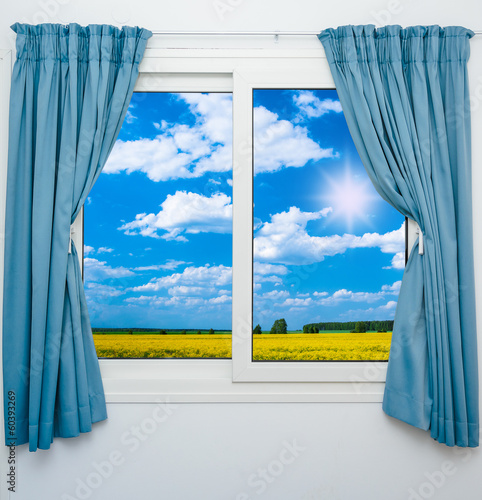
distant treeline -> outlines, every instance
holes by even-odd
[[[360,331],[360,323],[365,325],[365,331],[393,331],[394,320],[385,320],[383,321],[339,322],[324,322],[307,324],[303,326],[303,333],[316,333],[326,331]]]
[[[93,326],[92,331],[93,333],[104,332],[131,332],[129,331],[136,332],[157,332],[161,329],[157,328],[104,328],[94,328]]]
[[[96,328],[93,327],[92,330],[93,333],[106,332],[141,332],[146,333],[153,332],[157,333],[161,331],[178,332],[186,331],[186,329],[179,328],[180,329],[170,328],[163,329],[159,328]],[[228,330],[213,330],[214,332],[217,331],[230,331]],[[189,331],[198,331],[193,329],[187,329]],[[200,331],[209,331],[209,329],[203,329]]]

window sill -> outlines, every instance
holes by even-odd
[[[224,360],[136,359],[125,360],[101,359],[100,364],[107,403],[154,403],[167,400],[180,403],[266,403],[311,402],[337,403],[346,402],[364,402],[379,403],[383,400],[384,382],[359,381],[355,376],[350,382],[232,382],[232,360]],[[386,369],[386,363],[366,363],[365,381],[379,379]]]

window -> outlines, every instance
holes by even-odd
[[[231,358],[232,156],[232,98],[230,93],[198,93],[138,92],[133,95],[120,135],[105,167],[87,201],[84,213],[84,283],[98,357],[112,358]]]
[[[254,257],[253,306],[253,361],[293,361],[388,360],[396,302],[405,262],[405,236],[403,216],[382,199],[373,186],[360,160],[348,130],[336,91],[328,89],[253,89],[254,145]]]
[[[280,267],[278,275],[286,286],[297,274],[289,270],[289,262],[261,261],[253,250],[253,236],[257,237],[263,224],[271,222],[270,215],[289,211],[290,206],[297,206],[303,212],[322,211],[324,207],[295,205],[288,196],[281,205],[275,199],[257,200],[264,192],[259,183],[268,173],[253,176],[256,160],[257,139],[253,127],[253,109],[262,105],[271,113],[283,117],[279,107],[281,97],[293,100],[293,96],[315,96],[321,100],[324,92],[333,92],[334,85],[326,60],[317,40],[310,40],[305,47],[272,47],[272,41],[262,39],[263,50],[246,48],[149,48],[141,66],[141,74],[136,86],[137,99],[147,92],[152,99],[188,93],[195,95],[221,93],[232,95],[233,128],[232,187],[232,233],[188,233],[177,226],[170,234],[175,238],[183,235],[188,241],[172,242],[177,250],[169,254],[160,262],[152,258],[146,248],[167,248],[169,228],[156,226],[156,236],[149,236],[149,222],[158,215],[167,196],[179,191],[194,192],[192,179],[171,179],[163,187],[150,180],[153,188],[165,190],[158,200],[151,199],[148,191],[139,195],[131,191],[128,196],[131,212],[124,211],[121,224],[113,223],[109,230],[112,237],[141,242],[142,246],[129,249],[138,259],[137,269],[163,265],[169,260],[194,262],[187,254],[201,238],[226,238],[232,245],[232,359],[175,359],[178,354],[171,355],[169,359],[101,359],[100,363],[108,402],[138,401],[154,402],[160,393],[174,401],[381,401],[386,368],[386,362],[360,360],[356,362],[343,360],[337,362],[284,360],[274,363],[268,359],[253,359],[253,329],[258,318],[252,289],[266,286],[267,293],[276,289],[275,282],[263,281],[268,266],[285,266],[289,272]],[[170,270],[149,270],[154,274],[122,277],[126,284],[124,298],[138,298],[147,290],[133,290],[137,287],[156,287],[160,278],[184,273],[185,267]],[[402,270],[385,270],[390,279],[368,284],[362,289],[348,284],[334,284],[332,288],[312,286],[309,292],[313,298],[315,292],[333,294],[338,290],[375,293],[385,285],[391,286],[401,278]],[[178,320],[186,309],[173,309],[173,323],[147,323],[145,318],[156,317],[157,311],[147,311],[139,317],[138,328],[173,329],[209,329],[208,323],[198,327]],[[85,258],[108,262],[117,249],[107,241],[107,230],[90,237],[86,228],[85,243],[96,250]],[[214,185],[205,191],[198,186],[198,194],[211,199],[219,185],[208,179],[223,182],[223,193],[228,194],[228,173],[213,172],[203,177],[204,186]],[[194,117],[181,113],[178,119],[160,117],[154,121],[163,129],[162,119],[173,126],[196,122]],[[398,235],[396,250],[384,253],[374,248],[382,257],[384,267],[394,266],[394,255],[400,254],[400,239]],[[292,125],[308,129],[307,135],[322,148],[336,148],[314,139],[307,123],[300,121]],[[122,177],[105,172],[94,189],[102,189],[102,182],[112,182]],[[224,252],[221,260],[209,257],[205,264],[230,267]],[[416,238],[414,224],[409,220],[407,241],[410,248]],[[312,323],[322,323],[315,315],[297,323],[297,329]],[[283,175],[301,175],[304,168],[282,168]],[[391,225],[382,223],[369,232],[388,233]],[[230,287],[222,285],[208,299],[221,297]],[[160,286],[164,300],[178,292]],[[80,216],[73,238],[78,240],[82,234]],[[124,177],[140,183],[141,174],[134,172]],[[93,282],[86,265],[86,293]],[[271,320],[284,318],[276,314],[261,326],[269,331]],[[96,323],[96,311],[92,314],[94,327],[105,327],[108,323]],[[102,247],[114,248],[114,252],[97,254]],[[399,217],[392,230],[399,231],[403,220]],[[107,265],[129,268],[119,260]],[[108,201],[107,196],[103,203],[112,205],[125,202]],[[171,104],[179,105],[183,101],[175,97]],[[163,44],[162,40],[154,38],[152,44]],[[215,329],[229,327],[216,323]],[[293,295],[309,293],[301,289]],[[193,283],[173,286],[199,286]],[[202,267],[200,260],[191,267]],[[89,206],[85,206],[87,224]],[[310,231],[311,236],[324,236]],[[384,289],[387,300],[390,290]],[[91,209],[95,202],[93,190]],[[260,263],[266,267],[260,273]],[[116,286],[111,281],[105,286]],[[271,107],[270,101],[279,103]]]

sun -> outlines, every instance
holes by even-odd
[[[324,202],[328,202],[333,209],[333,214],[334,218],[343,219],[349,231],[352,231],[355,223],[359,221],[370,224],[370,217],[368,212],[371,204],[376,198],[373,193],[373,187],[369,180],[361,178],[354,174],[348,166],[342,175],[336,178],[329,176],[325,177],[325,196],[323,196]]]

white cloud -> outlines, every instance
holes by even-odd
[[[148,266],[142,266],[134,268],[135,271],[143,272],[146,271],[154,271],[163,269],[162,265],[150,265]]]
[[[172,296],[185,296],[200,295],[205,293],[205,287],[180,285],[178,286],[174,286],[168,289],[168,294]]]
[[[285,275],[289,272],[287,267],[282,265],[275,265],[267,263],[255,262],[254,265],[254,274],[265,275],[272,274]]]
[[[157,299],[157,297],[141,295],[142,296],[134,297],[129,297],[125,299],[125,303],[143,304],[149,303]]]
[[[182,273],[175,273],[171,275],[155,279],[144,285],[134,287],[132,291],[157,291],[175,286],[201,286],[209,288],[223,286],[231,284],[232,276],[231,267],[221,265],[217,266],[212,266],[206,265],[199,267],[190,266],[184,269]]]
[[[136,105],[132,103],[131,103],[128,108],[127,111],[125,118],[125,122],[129,124],[133,123],[137,118],[133,113],[133,112],[136,107]]]
[[[253,230],[256,231],[263,225],[263,221],[259,218],[257,217],[253,217]]]
[[[396,253],[403,250],[405,243],[404,225],[399,229],[384,234],[374,233],[366,233],[361,236],[349,234],[325,236],[310,236],[306,229],[308,222],[322,218],[331,213],[331,207],[315,212],[302,212],[298,207],[291,207],[289,211],[271,215],[271,222],[265,222],[257,232],[254,241],[254,251],[256,260],[286,264],[303,265],[322,261],[325,257],[344,253],[347,249],[360,248],[379,248],[384,253]]]
[[[96,252],[94,247],[86,245],[84,245],[84,255],[88,255],[96,253],[99,254],[106,253],[110,253],[114,252],[114,249],[106,247],[99,247]]]
[[[379,291],[375,292],[367,292],[361,291],[355,292],[345,289],[339,289],[329,296],[328,292],[298,293],[293,298],[287,290],[275,290],[261,294],[256,292],[254,295],[254,304],[257,314],[264,314],[273,307],[288,308],[289,311],[294,312],[298,311],[302,308],[313,307],[326,306],[331,307],[349,303],[368,304],[380,301],[386,300],[391,297],[396,297],[399,292],[401,282],[397,281],[390,285],[383,285]],[[386,306],[382,306],[378,308],[370,308],[366,310],[368,315],[372,312],[379,317],[387,314],[387,310],[391,310],[397,302],[390,300]]]
[[[132,276],[135,274],[131,270],[124,267],[110,267],[106,262],[91,258],[84,258],[84,273],[86,282],[96,282],[111,278],[119,278]]]
[[[405,267],[405,251],[400,251],[402,252],[397,252],[393,257],[390,266],[386,266],[382,268],[384,269],[404,269]]]
[[[306,307],[312,305],[313,301],[311,298],[287,298],[282,305],[282,306],[291,307]]]
[[[319,300],[319,304],[326,306],[334,306],[339,304],[342,302],[362,302],[371,303],[379,300],[385,297],[385,294],[381,292],[354,292],[344,289],[342,289],[335,292],[330,296]]]
[[[256,290],[261,288],[261,283],[274,283],[276,287],[276,285],[280,285],[283,283],[281,276],[288,274],[289,271],[287,267],[282,265],[275,265],[267,263],[254,262],[254,267],[253,271],[254,275],[254,286]]]
[[[213,304],[222,304],[229,303],[232,301],[232,297],[228,295],[220,295],[220,296],[212,298],[208,300],[208,303]]]
[[[187,267],[181,272],[155,279],[146,284],[128,289],[132,292],[167,292],[167,296],[153,295],[143,295],[125,300],[132,304],[147,305],[154,307],[170,307],[179,309],[195,307],[199,313],[216,308],[221,308],[231,302],[231,292],[228,288],[232,281],[231,268],[223,265],[213,266],[207,265],[199,267]]]
[[[203,305],[206,301],[202,298],[198,297],[193,297],[173,296],[172,298],[162,300],[163,305],[167,306],[182,307],[190,307]]]
[[[286,120],[281,120],[277,114],[270,111],[261,105],[254,109],[254,153],[255,173],[274,172],[286,167],[302,167],[312,160],[319,160],[323,158],[334,158],[338,156],[331,148],[323,149],[309,137],[307,128],[293,124]]]
[[[386,298],[389,295],[398,296],[400,289],[401,281],[397,281],[390,285],[383,285],[380,291],[376,292],[355,292],[345,289],[336,290],[330,297],[325,291],[323,298],[319,299],[317,303],[324,306],[336,306],[343,302],[359,302],[372,303]],[[312,295],[319,297],[323,295],[316,292]]]
[[[231,303],[232,299],[230,295],[227,294],[219,295],[215,297],[208,298],[188,296],[181,294],[168,297],[149,296],[143,295],[136,297],[130,297],[125,299],[125,302],[131,304],[135,305],[155,307],[190,308],[196,307],[198,312],[202,312],[206,308],[211,309],[216,306],[221,307]]]
[[[214,93],[207,94],[187,93],[176,96],[187,103],[195,119],[194,125],[160,123],[154,122],[153,126],[162,133],[152,139],[147,138],[131,141],[117,141],[102,172],[114,174],[124,171],[128,173],[136,171],[144,172],[150,179],[157,182],[171,179],[200,177],[206,172],[225,172],[232,169],[232,99],[230,94]]]
[[[382,287],[382,291],[388,292],[392,292],[398,294],[400,291],[402,281],[400,280],[395,282],[391,285],[383,285]]]
[[[232,297],[228,294],[219,294],[216,296],[208,298],[204,298],[201,296],[192,296],[181,293],[176,295],[158,297],[160,296],[150,296],[142,295],[138,297],[130,297],[125,299],[125,302],[132,305],[155,307],[169,307],[177,309],[184,308],[196,308],[198,313],[215,308],[222,307],[232,302]]]
[[[359,320],[367,319],[368,320],[381,320],[393,318],[396,310],[397,302],[395,301],[389,301],[384,305],[374,308],[350,310],[340,315],[342,316]]]
[[[199,160],[194,169],[194,177],[198,177],[208,172],[226,172],[232,170],[232,156],[231,145],[228,147],[222,144],[214,147],[214,148],[210,154],[205,156]]]
[[[214,143],[229,143],[232,139],[232,98],[231,94],[221,93],[182,93],[178,96],[189,104],[190,110],[198,119],[198,123],[202,125],[203,134],[207,137]]]
[[[301,91],[293,96],[293,103],[299,107],[301,116],[305,116],[308,118],[314,118],[319,117],[330,112],[341,113],[342,109],[341,104],[339,100],[327,99],[320,100],[312,91],[309,91]]]
[[[165,264],[152,265],[148,266],[143,266],[135,268],[133,269],[136,271],[141,271],[162,270],[173,270],[180,266],[180,265],[187,264],[187,262],[183,261],[179,261],[172,259],[167,259]]]
[[[289,297],[289,292],[285,290],[273,290],[273,291],[262,293],[264,294],[255,294],[255,302],[256,300],[258,307],[260,301],[267,301],[265,300],[274,301],[280,301]]]
[[[125,293],[125,290],[121,289],[121,288],[94,282],[90,281],[91,282],[85,281],[85,289],[86,297],[91,301],[102,300],[110,298],[119,296]]]
[[[150,179],[157,182],[172,179],[193,177],[192,171],[187,170],[191,163],[196,158],[190,153],[179,151],[174,139],[168,136],[160,136],[154,139],[142,139],[130,141],[124,141],[118,140],[115,145],[103,170],[103,174],[115,174],[124,171],[129,174],[136,171],[144,172]]]
[[[353,245],[349,248],[373,248],[378,247],[384,253],[396,253],[400,252],[400,249],[404,249],[405,245],[405,239],[404,222],[398,230],[395,230],[384,234],[374,233],[365,233],[361,238],[356,236]]]
[[[276,285],[280,285],[282,284],[282,280],[283,279],[278,276],[274,275],[263,276],[265,275],[254,275],[254,281],[257,283],[273,283]]]
[[[114,249],[106,247],[100,247],[97,251],[98,254],[105,253],[111,253],[115,250]]]
[[[205,299],[198,297],[184,296],[181,295],[177,296],[164,297],[152,296],[131,297],[124,300],[126,302],[133,304],[144,305],[142,306],[148,305],[151,307],[171,307],[175,308],[192,307],[203,305],[206,303]]]
[[[208,197],[195,193],[183,191],[178,191],[173,195],[168,195],[166,199],[161,205],[161,211],[156,214],[138,214],[134,221],[122,225],[119,229],[130,235],[139,235],[178,241],[188,241],[183,234],[194,234],[202,232],[227,233],[232,232],[232,209],[231,198],[223,193],[218,193]]]
[[[205,172],[226,172],[232,170],[232,99],[230,94],[216,93],[205,94],[199,93],[177,94],[178,98],[188,104],[191,112],[195,118],[195,123],[191,125],[162,122],[154,122],[153,127],[160,132],[156,137],[127,141],[118,140],[115,145],[103,170],[107,174],[141,171],[155,182],[172,179],[201,177]],[[255,145],[255,163],[256,173],[276,171],[286,167],[302,167],[310,161],[338,157],[332,148],[323,148],[309,136],[307,128],[279,118],[279,116],[262,106],[257,106],[254,111]],[[300,92],[295,98],[295,102],[306,116],[318,116],[325,112],[333,111],[338,112],[339,102],[327,99],[322,101],[309,93]]]

